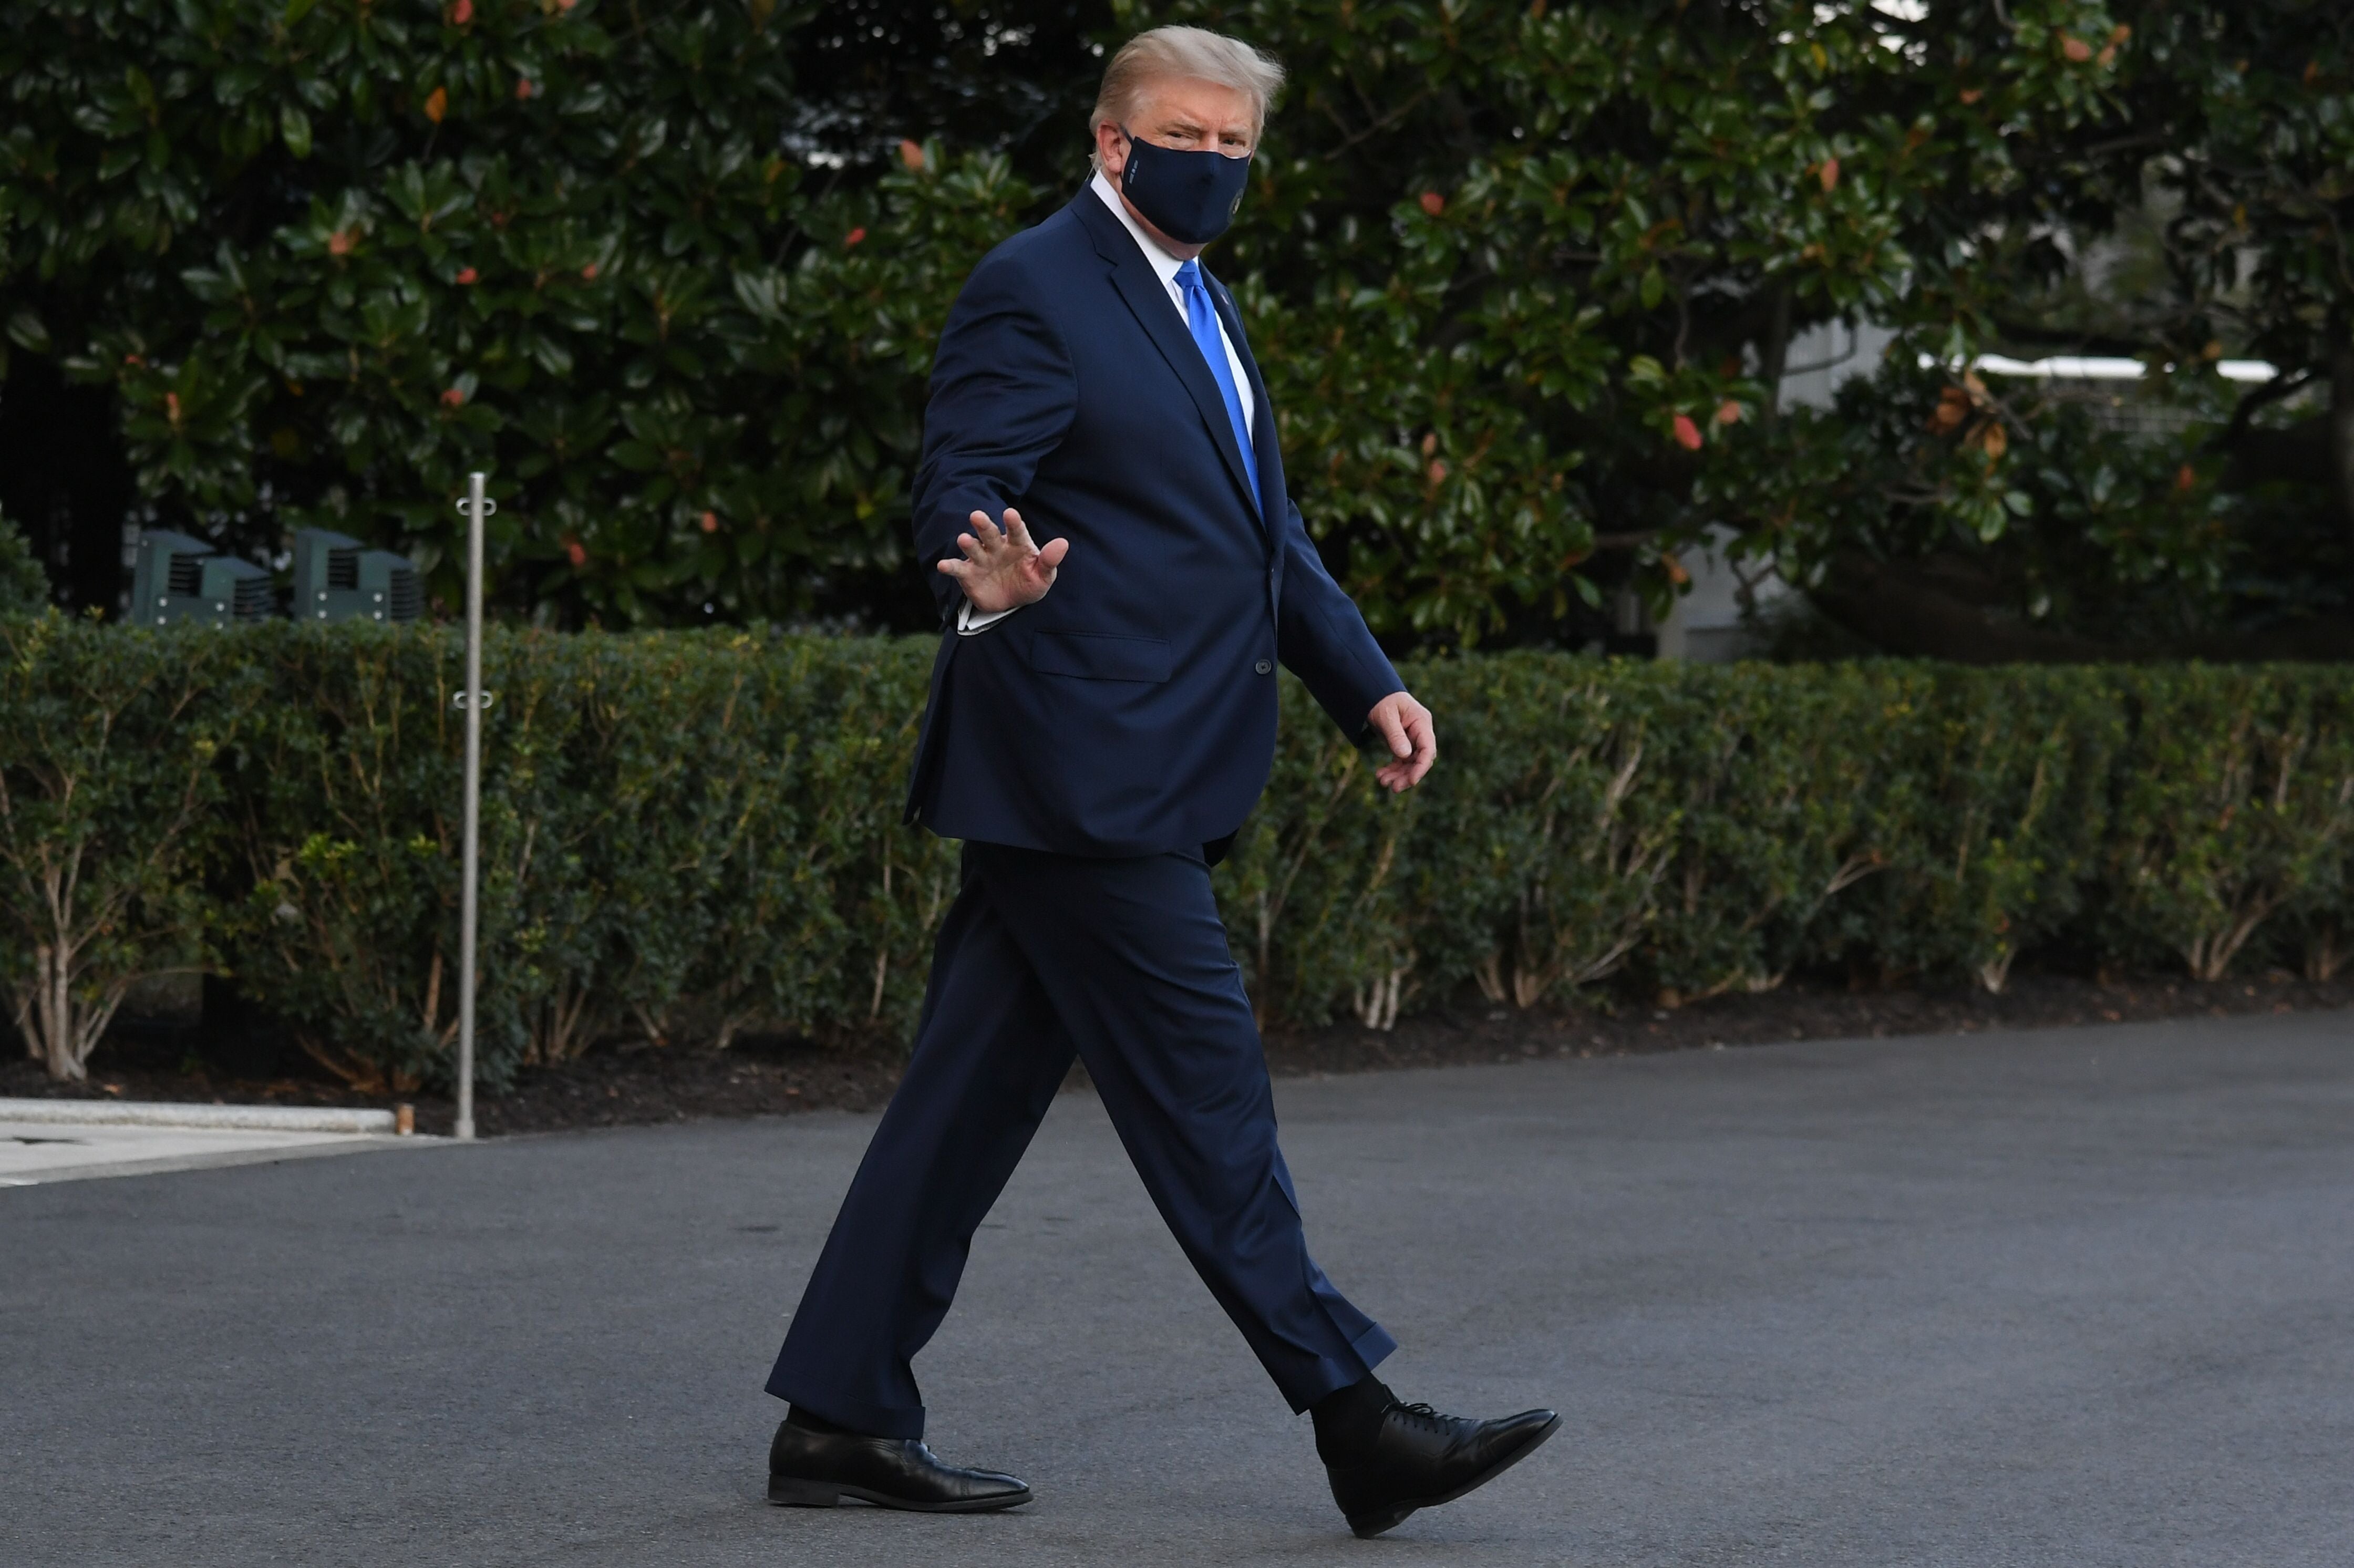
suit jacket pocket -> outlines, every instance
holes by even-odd
[[[1173,663],[1171,643],[1160,639],[1088,633],[1040,631],[1033,638],[1029,660],[1032,668],[1041,673],[1089,679],[1157,683],[1169,680]]]

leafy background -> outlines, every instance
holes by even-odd
[[[775,0],[0,0],[0,313],[7,330],[0,491],[71,604],[112,604],[122,520],[172,524],[274,562],[292,527],[317,523],[412,553],[454,604],[455,497],[469,468],[493,475],[493,599],[504,614],[560,627],[756,621],[919,630],[931,611],[907,563],[905,509],[932,335],[972,260],[1076,186],[1102,48],[1150,22],[1195,20],[1258,42],[1291,68],[1242,223],[1212,260],[1245,300],[1303,511],[1393,648],[1583,644],[1622,585],[1662,605],[1684,576],[1676,551],[1713,527],[1738,561],[1808,585],[1831,647],[1985,659],[2346,653],[2354,562],[2354,16],[2329,1],[1664,0],[1501,5],[1424,0],[781,4]],[[2079,402],[1949,368],[1979,351],[2124,353],[2148,362],[2151,429],[2123,432]],[[1769,394],[1808,326],[1845,318],[1894,329],[1890,354],[1829,410],[1779,409]],[[2225,382],[2215,365],[2247,355],[2284,367],[2269,387]]]

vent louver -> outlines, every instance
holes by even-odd
[[[215,563],[224,560],[207,541],[164,530],[144,530],[139,535],[133,560],[133,582],[129,618],[131,624],[152,627],[191,621],[217,624],[228,619],[226,606],[217,609],[206,590],[206,577]]]
[[[409,622],[419,619],[422,609],[422,597],[418,575],[412,567],[405,566],[389,573],[388,618],[397,622]]]
[[[297,619],[308,621],[359,620],[381,623],[414,621],[422,616],[422,585],[413,562],[392,552],[368,549],[357,540],[323,529],[299,529],[294,539],[294,612]]]
[[[254,620],[269,618],[274,609],[274,595],[268,577],[240,578],[235,585],[232,612],[234,619],[240,621]]]

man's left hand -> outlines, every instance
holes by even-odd
[[[1370,711],[1369,720],[1386,743],[1394,759],[1376,770],[1376,780],[1395,794],[1417,785],[1432,768],[1437,754],[1433,718],[1429,710],[1404,691],[1386,696]]]

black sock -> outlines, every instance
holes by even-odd
[[[847,1435],[851,1430],[832,1423],[798,1404],[790,1404],[786,1418],[787,1425],[822,1435]]]
[[[1320,1457],[1330,1463],[1341,1457],[1353,1455],[1371,1444],[1379,1428],[1382,1414],[1395,1399],[1390,1389],[1377,1379],[1370,1376],[1322,1397],[1310,1406]]]

